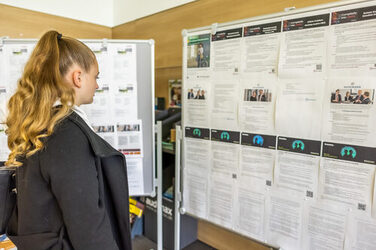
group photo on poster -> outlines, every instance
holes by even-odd
[[[375,88],[373,80],[366,78],[349,78],[343,79],[328,79],[327,82],[323,107],[323,123],[322,138],[327,141],[346,143],[351,143],[357,145],[372,146],[376,146],[375,138],[376,133],[373,127],[376,121],[376,108],[374,104]]]

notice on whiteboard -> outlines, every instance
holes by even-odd
[[[280,51],[279,64],[279,78],[297,78],[318,77],[322,78],[325,76],[327,47],[327,38],[329,22],[329,13],[326,11],[322,11],[318,12],[314,12],[309,17],[304,14],[294,15],[283,21],[283,28]]]
[[[345,236],[346,224],[348,210],[343,207],[324,202],[317,202],[312,201],[305,203],[303,222],[303,244],[302,249],[323,249],[342,250],[343,248]]]
[[[277,81],[274,79],[268,79],[266,78],[257,80],[245,78],[241,78],[239,101],[239,113],[238,117],[240,130],[256,133],[273,134],[275,133],[274,121],[275,107],[275,102],[277,94]]]
[[[266,227],[267,243],[274,246],[278,246],[284,249],[298,250],[303,249],[300,247],[302,234],[303,204],[304,206],[303,200],[295,196],[280,192],[276,192],[272,191],[266,198]]]
[[[240,166],[240,173],[239,178],[240,182],[254,185],[264,187],[268,186],[272,186],[273,182],[273,175],[275,156],[276,140],[276,136],[266,135],[260,134],[242,133],[241,136]]]
[[[323,140],[341,143],[348,143],[366,146],[376,146],[376,133],[374,126],[376,123],[376,107],[374,103],[375,93],[374,79],[354,78],[356,79],[347,78],[345,79],[329,79],[325,93],[324,99],[323,122],[323,127],[322,136]]]
[[[263,77],[272,76],[276,77],[278,62],[278,55],[281,32],[281,19],[274,19],[267,23],[263,22],[254,22],[250,25],[245,25],[243,32],[244,37],[242,40],[242,58],[241,73],[244,74],[255,77]]]
[[[291,138],[278,136],[278,141],[276,162],[274,175],[275,177],[275,186],[279,189],[294,193],[302,197],[313,198],[317,198],[319,164],[320,163],[321,141],[306,140],[299,138]]]
[[[209,183],[208,214],[208,218],[213,222],[227,228],[232,228],[233,224],[233,219],[234,197],[235,187],[233,179],[224,177],[212,176]]]
[[[211,132],[211,159],[212,163],[211,168],[211,175],[219,175],[223,176],[227,178],[232,178],[237,176],[238,172],[239,161],[240,141],[240,132],[234,131],[228,131],[212,129]]]
[[[284,80],[279,82],[279,88],[277,100],[275,117],[276,121],[276,133],[282,135],[292,137],[296,137],[316,140],[320,139],[322,114],[322,104],[324,88],[324,81],[318,79],[314,80],[301,79],[299,80]]]
[[[331,23],[329,45],[329,69],[331,78],[340,76],[347,77],[376,77],[376,5],[369,6],[365,3],[362,4],[353,5],[353,7],[358,6],[358,8],[347,9],[349,7],[344,7],[333,9],[331,15]]]
[[[142,195],[144,193],[143,172],[143,159],[142,157],[132,158],[127,157],[126,159],[127,167],[127,173],[129,189],[129,195],[132,196]]]
[[[366,215],[359,213],[351,213],[349,217],[348,223],[345,240],[345,250],[356,250],[360,249],[365,250],[371,250],[375,248],[376,230],[376,220]]]
[[[209,113],[210,103],[211,97],[212,95],[210,87],[210,82],[207,80],[187,80],[185,85],[185,89],[183,98],[184,112],[184,124],[188,126],[206,127],[210,127],[210,117]]]
[[[186,207],[187,211],[200,217],[201,218],[207,218],[207,197],[208,181],[210,169],[210,158],[207,156],[211,154],[210,130],[207,128],[189,127],[185,127],[184,148],[184,188],[184,206]]]
[[[254,186],[250,187],[250,185],[239,185],[237,192],[236,206],[235,213],[236,213],[235,217],[236,219],[235,228],[242,233],[252,238],[262,241],[266,240],[265,233],[265,191],[261,189]]]
[[[323,157],[321,161],[319,183],[319,199],[331,201],[353,209],[371,214],[373,183],[376,161],[376,149],[372,148],[346,144],[342,144],[327,142],[323,142]]]

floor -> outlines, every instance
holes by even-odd
[[[133,250],[156,250],[157,248],[157,244],[145,237],[141,236],[136,236],[133,240]],[[215,248],[213,248],[200,241],[196,241],[191,244],[183,249],[184,250],[215,250]]]

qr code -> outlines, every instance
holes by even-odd
[[[366,209],[366,204],[364,204],[358,203],[358,210],[362,210],[365,211]]]
[[[270,180],[266,180],[266,185],[268,186],[272,186],[272,182]]]
[[[232,174],[232,178],[235,179],[237,179],[237,174]]]
[[[321,71],[322,69],[322,64],[316,64],[316,71]]]
[[[311,191],[307,191],[306,194],[307,197],[313,198],[313,192]]]

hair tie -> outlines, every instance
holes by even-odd
[[[60,41],[62,37],[62,34],[60,33],[58,33],[57,37],[58,41]]]

